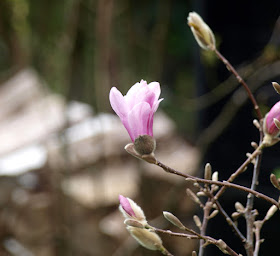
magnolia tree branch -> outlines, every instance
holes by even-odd
[[[253,194],[258,198],[260,198],[267,201],[272,204],[273,204],[279,208],[280,208],[280,206],[278,202],[272,198],[269,197],[259,192],[253,190],[249,188],[239,185],[231,183],[227,181],[219,182],[221,181],[216,181],[208,180],[192,176],[191,175],[182,173],[171,168],[165,165],[157,160],[155,164],[162,168],[165,171],[185,178],[192,181],[200,183],[207,184],[211,185],[212,184],[224,187],[224,188],[227,187],[234,188],[243,191]],[[213,200],[217,200],[216,195],[213,199]]]
[[[253,105],[258,118],[260,120],[263,118],[258,105],[254,96],[249,88],[247,84],[238,73],[236,70],[224,56],[215,48],[214,50],[213,50],[219,59],[225,64],[227,68],[236,78],[242,85],[245,89]]]
[[[246,238],[244,236],[233,221],[232,220],[230,216],[228,216],[228,215],[221,205],[218,200],[215,200],[215,205],[216,203],[217,208],[222,215],[225,219],[230,227],[231,227],[233,231],[241,241],[243,243],[247,242],[246,241]],[[211,197],[212,201],[214,196],[211,194],[209,194],[209,197]]]
[[[200,229],[202,237],[206,235],[206,229],[208,224],[210,212],[212,208],[213,204],[211,202],[210,198],[208,198],[208,203],[207,201],[203,209],[204,210],[204,214],[202,224]],[[204,252],[204,245],[203,240],[200,240],[199,256],[203,256]]]
[[[255,215],[252,213],[254,200],[254,195],[252,194],[248,194],[247,199],[245,214],[246,223],[247,229],[246,227],[247,233],[247,239],[245,247],[248,256],[253,256],[254,247],[253,242],[254,238],[254,234],[253,229],[254,231],[253,224],[254,226]],[[260,169],[261,157],[259,154],[255,161],[253,175],[251,186],[251,190],[255,190],[257,186]]]
[[[199,239],[203,240],[206,244],[212,244],[216,246],[223,252],[226,254],[233,256],[240,256],[240,254],[238,254],[231,248],[222,240],[221,239],[217,240],[213,238],[208,236],[202,235],[193,230],[186,227],[184,227],[185,231],[186,231],[192,234],[192,235],[181,233],[176,233],[169,230],[164,230],[153,227],[149,225],[146,227],[149,228],[158,233],[168,234],[169,235],[173,236],[184,237],[188,239]]]

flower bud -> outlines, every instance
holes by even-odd
[[[121,195],[119,195],[120,206],[119,208],[120,210],[123,214],[126,220],[127,219],[131,219],[135,220],[135,219],[140,222],[144,225],[147,223],[146,220],[144,213],[140,207],[132,200],[130,198],[124,197]]]
[[[181,229],[184,229],[185,227],[182,223],[176,216],[169,212],[165,211],[163,211],[163,214],[166,219],[171,223]]]
[[[279,126],[280,114],[280,101],[276,103],[266,115],[264,121],[264,125],[263,130],[264,128],[264,133],[269,135],[275,138],[276,137],[278,136],[280,132],[278,127],[276,126]]]
[[[197,227],[200,229],[202,225],[201,221],[197,215],[195,215],[194,214],[193,219]]]
[[[134,212],[128,199],[129,198],[124,197],[121,195],[119,195],[119,198],[120,204],[122,208],[126,213],[127,214],[132,217],[135,217],[136,216]]]
[[[245,209],[243,205],[239,202],[237,202],[235,203],[235,207],[237,211],[237,212],[241,213],[245,211]]]
[[[163,246],[162,245],[162,241],[160,237],[154,232],[150,230],[146,229],[139,228],[128,226],[127,228],[129,232],[138,242],[140,244],[144,247],[151,250],[162,250]]]
[[[280,93],[280,85],[276,82],[272,82],[272,84],[275,90],[279,95]]]
[[[147,135],[140,135],[140,136],[136,138],[134,143],[135,149],[140,155],[148,155],[154,152],[154,151],[156,147],[156,143],[155,139],[151,136]]]
[[[275,175],[276,174],[271,174],[270,176],[270,180],[273,186],[279,190],[280,190],[280,183]]]
[[[211,163],[207,163],[205,166],[204,174],[204,178],[208,180],[211,180],[212,172],[212,168],[210,164]]]
[[[269,208],[269,209],[264,219],[266,221],[270,219],[276,212],[278,210],[277,206],[273,205]]]
[[[209,215],[208,219],[214,218],[219,212],[219,210],[215,210]]]
[[[139,228],[144,228],[145,226],[140,222],[136,220],[130,219],[125,219],[124,223],[125,225]]]
[[[218,172],[217,171],[213,173],[212,176],[212,181],[218,181]]]
[[[188,18],[188,23],[195,38],[200,47],[201,47],[206,50],[214,50],[215,48],[215,39],[214,35],[212,31],[209,27],[203,20],[196,12],[190,12]]]

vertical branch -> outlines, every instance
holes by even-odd
[[[218,58],[225,64],[227,68],[236,78],[242,85],[246,91],[253,105],[258,118],[260,120],[262,119],[262,115],[260,111],[260,109],[257,103],[255,98],[250,89],[246,83],[238,73],[236,70],[224,56],[215,48],[214,51]]]
[[[206,234],[206,229],[208,224],[209,216],[210,212],[212,208],[212,204],[213,205],[209,196],[208,200],[203,209],[204,211],[204,213],[202,225],[200,230],[201,230],[200,234],[203,236],[207,235]],[[200,240],[199,255],[199,256],[203,256],[204,254],[204,246],[203,246],[205,241],[204,240]]]
[[[96,28],[95,35],[96,41],[94,67],[94,74],[95,103],[98,110],[105,110],[107,105],[107,99],[105,102],[104,100],[107,96],[110,86],[110,74],[109,70],[110,50],[110,35],[112,23],[114,7],[114,0],[99,0],[97,4],[96,16]]]
[[[253,249],[254,232],[253,232],[255,216],[253,214],[252,209],[253,211],[254,195],[252,194],[248,194],[245,214],[247,231],[247,239],[245,247],[248,256],[252,256],[254,247]],[[253,176],[251,185],[251,189],[254,190],[256,189],[258,183],[258,179],[260,170],[261,156],[263,155],[258,155],[256,158],[254,166]],[[262,140],[262,133],[261,135],[261,142]]]

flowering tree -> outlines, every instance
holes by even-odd
[[[181,229],[182,234],[156,228],[149,224],[142,210],[135,202],[128,198],[120,195],[120,210],[123,214],[125,219],[124,223],[132,236],[143,246],[151,250],[158,250],[165,255],[172,255],[163,245],[159,233],[200,240],[199,256],[204,255],[204,248],[211,243],[216,246],[225,254],[236,256],[241,255],[232,248],[221,238],[210,237],[206,234],[207,222],[219,213],[225,218],[228,224],[244,246],[247,256],[258,256],[262,240],[260,233],[265,222],[269,220],[280,207],[280,202],[256,191],[261,161],[260,157],[264,148],[272,146],[279,141],[280,127],[280,101],[274,105],[264,118],[254,96],[246,83],[227,60],[217,49],[213,32],[197,13],[191,12],[188,18],[188,23],[199,46],[206,50],[212,51],[226,66],[233,74],[245,89],[252,104],[259,120],[252,120],[259,132],[259,143],[251,143],[255,150],[251,153],[243,164],[225,181],[219,181],[217,172],[212,173],[212,168],[208,162],[205,166],[204,178],[195,177],[175,170],[159,161],[155,156],[156,142],[153,136],[153,117],[162,99],[159,99],[160,93],[160,85],[156,82],[148,83],[144,79],[132,86],[124,97],[114,86],[110,92],[110,104],[119,117],[130,136],[132,143],[125,146],[126,151],[132,155],[149,163],[157,165],[169,174],[178,175],[191,182],[200,190],[196,193],[187,188],[187,195],[203,209],[203,220],[195,215],[193,219],[199,231],[188,228],[172,213],[164,211],[163,215],[169,222]],[[219,199],[228,187],[248,193],[246,207],[239,202],[235,203],[236,211],[229,215],[220,204]],[[250,188],[233,183],[236,177],[243,173],[251,162],[254,166],[254,170]],[[254,196],[267,201],[271,204],[264,219],[257,219],[256,212],[254,208]],[[246,221],[246,235],[240,231],[236,223],[239,217],[244,217]],[[271,184],[280,191],[280,181],[271,173]],[[272,84],[277,93],[280,94],[280,85],[274,81]],[[206,197],[206,203],[201,202],[200,197]],[[197,252],[193,251],[191,255],[196,256]]]

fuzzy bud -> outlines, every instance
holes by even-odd
[[[201,221],[197,215],[195,215],[194,214],[193,219],[197,227],[200,229],[202,225]]]
[[[143,223],[141,224],[145,226],[147,222],[143,211],[134,201],[129,198],[119,195],[119,198],[120,204],[119,208],[126,220],[127,219],[131,219]]]
[[[212,177],[212,181],[218,181],[218,172],[217,171],[213,173]]]
[[[241,213],[245,211],[245,209],[243,205],[239,202],[237,202],[235,203],[235,207],[238,213],[239,211]]]
[[[188,23],[195,38],[200,47],[201,47],[206,50],[212,50],[212,51],[216,48],[215,43],[215,37],[212,31],[209,27],[203,20],[196,12],[190,12],[188,18]]]
[[[212,172],[212,168],[210,164],[211,163],[207,163],[205,166],[204,174],[204,178],[208,180],[211,180]]]
[[[209,215],[208,219],[211,219],[215,217],[219,212],[219,210],[215,210]]]
[[[264,119],[263,125],[263,129],[265,136],[263,141],[266,146],[271,146],[277,142],[279,141],[276,138],[279,136],[280,132],[279,127],[280,129],[280,101],[276,103],[266,115]]]
[[[271,174],[270,176],[270,180],[273,186],[278,189],[280,190],[280,185],[278,180],[276,176],[274,175],[276,174]]]
[[[181,229],[184,229],[185,227],[182,223],[176,216],[169,212],[165,211],[163,211],[163,214],[166,219],[171,223]]]
[[[276,212],[278,210],[277,206],[273,205],[272,205],[268,211],[264,219],[266,221],[270,219]]]
[[[226,251],[227,247],[227,246],[225,242],[221,239],[220,238],[217,242],[216,246],[217,244],[217,246],[223,253],[228,254],[227,249]]]
[[[272,82],[272,84],[275,90],[279,95],[280,93],[280,85],[276,82]]]
[[[127,228],[129,232],[137,241],[140,244],[144,247],[150,250],[161,250],[163,249],[162,242],[161,238],[154,232],[150,230],[146,229],[139,228],[128,226]]]
[[[196,203],[200,205],[201,205],[201,202],[197,196],[191,189],[187,188],[186,193],[187,191],[188,196]]]
[[[136,220],[130,219],[125,219],[124,223],[125,225],[139,228],[144,228],[145,226],[140,222]]]

